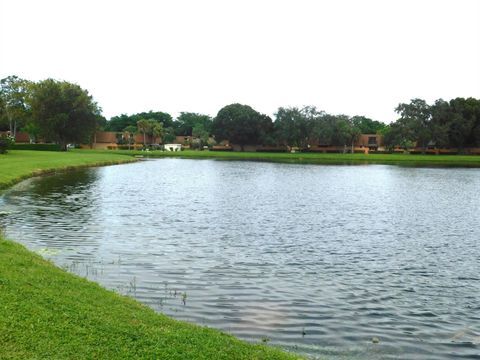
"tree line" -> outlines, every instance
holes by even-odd
[[[400,104],[395,110],[399,115],[399,119],[394,122],[384,129],[382,133],[385,145],[390,148],[397,146],[406,149],[416,146],[425,149],[429,147],[446,148],[457,148],[461,152],[466,148],[480,146],[480,100],[473,98],[458,98],[447,101],[438,98],[433,105],[428,105],[424,99],[414,99],[407,103]]]
[[[311,106],[300,108],[295,107],[279,108],[273,121],[268,115],[262,114],[248,105],[238,104],[231,104],[222,108],[214,118],[207,115],[188,112],[182,112],[175,120],[169,113],[149,111],[131,115],[123,114],[112,118],[104,123],[102,129],[106,131],[138,133],[154,138],[160,137],[167,143],[174,140],[175,136],[193,136],[199,147],[209,144],[212,136],[219,142],[224,140],[242,147],[249,144],[262,145],[275,147],[286,146],[304,148],[316,141],[331,145],[351,145],[361,133],[375,134],[385,128],[386,124],[362,116],[330,115]],[[161,130],[155,134],[154,129],[160,125]],[[124,139],[133,137],[127,135]]]
[[[176,136],[193,136],[196,140],[196,145],[199,147],[208,144],[212,129],[213,119],[208,115],[190,112],[182,112],[175,120],[169,113],[149,111],[130,115],[123,114],[112,117],[109,121],[105,121],[100,128],[105,131],[111,131],[119,133],[130,133],[126,137],[132,139],[134,134],[138,133],[142,134],[144,143],[146,143],[147,135],[149,139],[161,139],[165,144],[174,141]]]
[[[89,93],[78,85],[63,81],[48,79],[35,83],[12,75],[0,81],[0,130],[9,130],[12,135],[21,130],[27,132],[34,142],[38,137],[61,144],[62,149],[66,149],[68,143],[90,143],[95,131],[102,130],[128,134],[122,137],[123,141],[131,142],[135,133],[143,134],[143,142],[147,144],[147,137],[166,143],[173,141],[176,136],[193,136],[199,148],[211,143],[211,136],[219,142],[224,140],[242,147],[252,144],[274,147],[296,147],[304,150],[312,146],[352,146],[361,134],[381,134],[386,148],[400,147],[407,149],[416,146],[425,149],[430,146],[439,147],[455,147],[461,149],[480,145],[480,100],[472,98],[458,98],[447,101],[440,99],[431,105],[420,99],[414,99],[407,103],[400,103],[395,110],[399,119],[389,124],[362,116],[332,115],[313,106],[297,107],[279,107],[273,118],[257,111],[248,105],[232,104],[223,107],[213,119],[208,115],[182,111],[176,119],[166,112],[152,111],[130,115],[122,114],[107,120],[102,115],[102,110]]]
[[[303,149],[313,145],[351,146],[357,139],[361,133],[375,134],[383,129],[387,125],[363,116],[332,115],[320,110],[313,106],[297,107],[280,107],[275,114],[275,120],[264,114],[258,112],[247,105],[237,104],[232,104],[226,106],[219,111],[212,124],[212,133],[216,139],[226,139],[233,143],[238,144],[242,147],[248,144],[257,144],[276,147],[281,146],[297,147]]]
[[[275,114],[274,120],[246,105],[234,104],[222,108],[213,120],[212,133],[217,139],[227,139],[242,146],[249,144],[259,144],[273,146],[287,146],[307,149],[311,146],[352,146],[361,134],[382,134],[384,146],[389,150],[399,147],[406,150],[416,147],[425,150],[429,147],[442,148],[456,148],[461,152],[468,147],[480,147],[480,99],[462,97],[447,101],[438,98],[431,106],[423,99],[413,99],[408,103],[400,103],[395,110],[399,117],[396,121],[388,124],[362,116],[332,115],[308,105],[302,108],[292,107],[280,107]]]

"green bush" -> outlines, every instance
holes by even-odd
[[[10,147],[11,148],[14,143],[14,139],[11,136],[3,134],[1,135],[0,136],[0,154],[8,153],[7,152]]]
[[[13,150],[27,150],[46,151],[60,151],[61,149],[60,145],[56,144],[15,144],[11,146],[12,151]]]
[[[144,148],[143,144],[133,144],[129,145],[119,145],[115,148],[117,149],[122,150],[140,150]]]
[[[394,154],[394,152],[389,150],[372,150],[374,151],[369,151],[370,154]]]
[[[284,147],[271,147],[265,146],[267,147],[261,147],[257,149],[256,148],[256,152],[270,152],[275,153],[284,152],[288,152],[288,148]]]

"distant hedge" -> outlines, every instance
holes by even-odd
[[[27,150],[46,151],[59,151],[61,150],[60,145],[56,144],[13,144],[10,149],[13,150]]]

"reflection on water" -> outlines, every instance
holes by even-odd
[[[403,168],[390,166],[329,166],[164,159],[118,166],[86,170],[29,180],[15,186],[0,199],[3,215],[0,220],[9,235],[69,270],[97,281],[109,288],[133,296],[157,310],[175,317],[222,329],[250,341],[267,341],[301,353],[332,358],[379,359],[433,359],[478,358],[480,353],[480,260],[478,216],[480,208],[480,169]]]

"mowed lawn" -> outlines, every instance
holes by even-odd
[[[114,164],[136,160],[130,156],[120,154],[112,152],[108,153],[104,152],[61,152],[39,151],[17,150],[12,150],[5,154],[0,154],[0,188],[5,188],[22,179],[48,172],[70,169],[74,167],[91,166]]]

